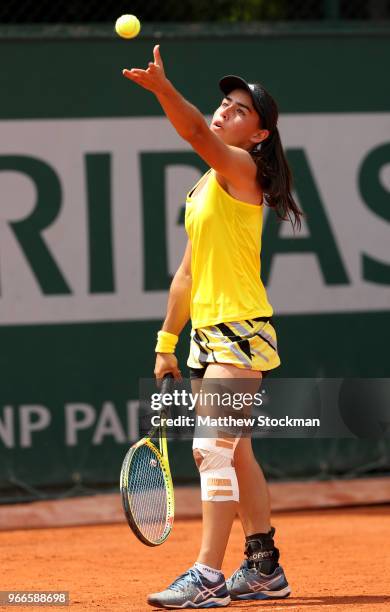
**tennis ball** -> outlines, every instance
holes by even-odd
[[[128,39],[133,38],[137,36],[141,28],[140,22],[136,16],[128,14],[124,14],[116,20],[115,27],[116,32],[120,37]]]

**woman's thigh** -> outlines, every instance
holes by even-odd
[[[220,379],[252,379],[257,382],[258,380],[257,387],[262,378],[262,372],[257,370],[253,370],[244,368],[240,368],[234,365],[230,364],[222,364],[216,363],[214,364],[210,363],[207,368],[204,377],[204,379],[210,378],[215,380]]]

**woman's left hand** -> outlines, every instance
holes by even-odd
[[[148,67],[146,70],[135,68],[130,70],[126,69],[123,70],[123,75],[137,84],[154,93],[164,93],[169,83],[168,79],[166,77],[162,60],[158,44],[153,48],[154,62],[149,62]]]

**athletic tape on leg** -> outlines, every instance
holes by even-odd
[[[226,438],[194,438],[193,445],[193,449],[198,451],[202,457],[202,461],[199,467],[201,482],[201,497],[202,501],[239,501],[239,490],[237,478],[233,463],[234,452],[239,438],[230,439]]]

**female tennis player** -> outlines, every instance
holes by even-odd
[[[170,287],[166,318],[157,339],[155,375],[159,380],[169,372],[179,379],[181,375],[174,352],[180,333],[190,318],[192,322],[190,354],[188,361],[194,390],[209,379],[225,381],[244,380],[258,389],[263,375],[280,364],[272,318],[273,311],[260,278],[261,233],[264,204],[274,209],[280,219],[289,219],[299,228],[301,214],[291,194],[291,176],[282,148],[277,124],[278,110],[275,101],[260,84],[250,84],[236,76],[225,76],[219,83],[224,97],[209,127],[200,111],[183,98],[166,77],[158,44],[154,49],[154,62],[149,62],[147,69],[123,70],[124,76],[155,95],[172,125],[211,168],[187,196],[185,223],[188,241],[184,256]],[[281,598],[290,595],[290,588],[279,562],[279,552],[274,543],[274,530],[271,526],[269,496],[263,473],[253,454],[250,437],[205,438],[195,437],[193,444],[194,457],[200,473],[203,516],[203,530],[201,548],[197,561],[164,591],[149,595],[148,604],[164,608],[202,608],[227,606],[231,600]],[[239,511],[246,538],[244,563],[226,582],[221,570],[222,562],[234,518]]]

